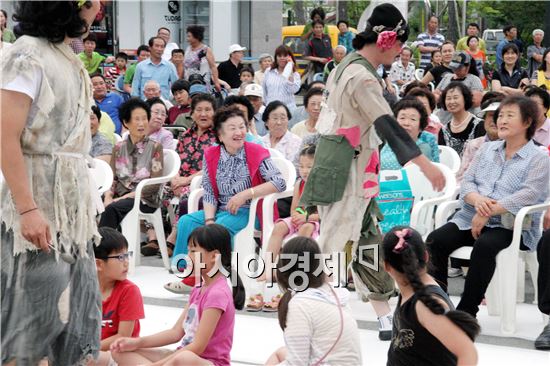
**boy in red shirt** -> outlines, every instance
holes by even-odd
[[[108,227],[102,227],[98,229],[102,237],[100,244],[94,248],[99,285],[102,296],[102,315],[101,352],[96,365],[108,365],[110,358],[109,348],[112,342],[121,337],[138,337],[140,329],[139,319],[144,319],[144,311],[142,298],[139,288],[133,283],[127,279],[129,260],[133,253],[128,251],[128,242],[120,232]]]

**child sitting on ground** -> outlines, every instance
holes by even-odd
[[[276,276],[278,284],[285,292],[280,302],[278,316],[280,325],[284,332],[285,346],[279,349],[267,360],[266,365],[362,365],[360,339],[357,323],[353,317],[349,304],[350,292],[344,288],[334,288],[329,284],[325,272],[319,269],[324,263],[319,246],[312,238],[297,237],[290,240],[283,248],[277,266]]]
[[[277,220],[269,241],[265,256],[265,263],[272,263],[278,255],[285,239],[295,235],[309,237],[316,239],[319,235],[319,215],[314,211],[312,212],[305,207],[300,207],[299,204],[306,181],[313,165],[316,145],[307,145],[300,151],[299,158],[299,170],[300,178],[295,185],[291,207],[291,216],[286,218]],[[261,287],[260,293],[251,297],[246,307],[247,311],[257,311],[276,312],[281,295],[277,295],[272,298],[271,302],[264,302],[263,295],[267,281],[271,281],[271,271],[266,270],[257,280]]]
[[[171,329],[150,336],[137,338],[121,338],[115,341],[111,347],[115,361],[120,365],[139,365],[155,363],[153,365],[230,365],[230,352],[232,347],[235,316],[235,309],[242,309],[245,299],[244,288],[239,276],[231,269],[231,238],[227,229],[220,225],[208,222],[206,226],[199,227],[192,231],[188,240],[189,255],[194,268],[199,268],[203,283],[202,287],[193,287],[188,304],[182,314]],[[159,348],[181,341],[181,345],[175,351]],[[232,293],[228,280],[222,272],[227,273],[236,282]],[[219,268],[219,263],[224,268]]]
[[[97,229],[102,237],[100,244],[94,248],[99,285],[102,295],[102,325],[100,349],[100,356],[96,363],[98,365],[108,365],[110,358],[109,350],[112,343],[122,337],[139,337],[140,325],[139,319],[144,319],[144,311],[141,293],[138,287],[127,279],[129,260],[133,252],[128,252],[128,244],[126,238],[117,230],[107,227],[102,227]]]
[[[385,235],[382,245],[385,269],[397,283],[400,291],[398,303],[394,313],[392,342],[388,351],[388,366],[413,365],[443,366],[448,365],[477,365],[477,352],[473,342],[480,330],[477,320],[469,314],[461,311],[456,311],[448,296],[427,272],[428,252],[420,234],[411,228],[397,226]]]

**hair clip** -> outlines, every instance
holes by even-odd
[[[392,251],[397,254],[399,254],[405,249],[409,246],[407,240],[410,236],[411,231],[407,228],[406,228],[402,230],[396,230],[394,233],[399,240],[398,241],[398,242],[395,246]]]

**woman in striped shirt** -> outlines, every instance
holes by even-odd
[[[277,100],[282,102],[291,110],[296,109],[296,104],[294,94],[299,91],[301,84],[300,76],[296,68],[296,62],[291,50],[288,46],[282,45],[275,50],[275,60],[271,69],[268,69],[265,73],[263,84],[264,96],[264,100],[266,105],[273,101]]]

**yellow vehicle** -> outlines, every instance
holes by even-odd
[[[300,40],[305,26],[303,25],[296,25],[294,26],[286,26],[282,27],[282,43],[291,49],[297,61],[298,70],[301,75],[306,71],[308,62],[303,60],[303,56],[307,42]],[[338,44],[338,39],[339,29],[334,25],[328,25],[329,31],[329,35],[333,48]],[[358,33],[356,29],[350,27],[349,30],[354,33]]]

